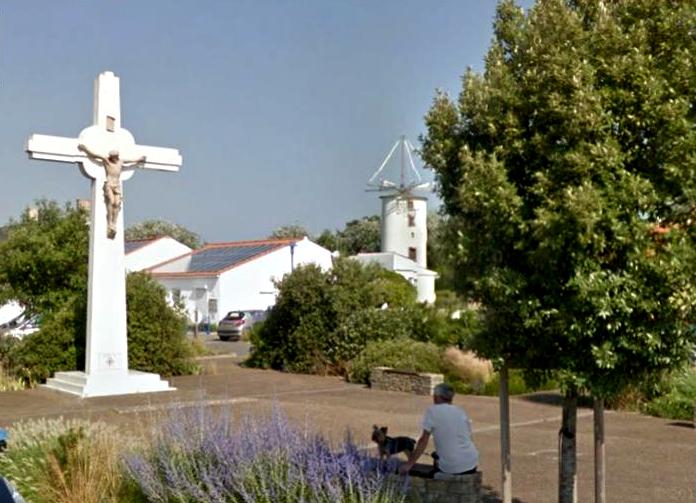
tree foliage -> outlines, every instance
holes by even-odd
[[[126,240],[133,240],[152,239],[165,236],[173,238],[189,247],[194,249],[201,246],[200,236],[181,225],[163,220],[154,219],[150,219],[127,227],[124,232],[124,236]]]
[[[10,222],[7,227],[7,237],[0,245],[0,304],[10,300],[17,300],[31,312],[50,312],[70,299],[77,291],[86,294],[88,258],[88,232],[87,215],[81,210],[70,205],[61,208],[55,201],[40,200],[36,202],[36,218],[28,210],[23,213],[19,220]]]
[[[694,3],[665,0],[635,0],[618,2],[541,0],[526,14],[509,0],[500,3],[495,20],[495,38],[482,75],[467,70],[458,101],[438,93],[426,118],[428,132],[423,141],[424,160],[434,169],[448,221],[447,240],[457,265],[456,287],[481,303],[487,325],[476,342],[479,352],[488,357],[503,357],[527,369],[562,370],[566,385],[586,388],[599,395],[614,393],[628,383],[684,362],[691,337],[688,327],[694,318],[694,212],[696,208],[696,160],[693,53],[696,48]]]
[[[376,309],[386,303],[394,309],[415,305],[415,292],[412,286],[400,276],[373,265],[364,266],[352,259],[338,259],[331,271],[323,271],[315,265],[299,266],[277,284],[278,292],[276,303],[262,327],[251,334],[255,349],[250,364],[301,372],[340,371],[347,361],[357,355],[364,345],[361,333],[352,337],[346,337],[346,330],[340,329],[358,312]]]
[[[57,203],[43,200],[36,203],[37,212],[26,211],[19,220],[9,223],[7,240],[0,242],[0,301],[17,300],[32,313],[42,316],[40,330],[12,346],[5,358],[13,373],[32,382],[42,381],[56,371],[84,369],[87,303],[88,249],[89,236],[86,213],[69,205],[61,208]],[[182,317],[167,305],[164,289],[153,280],[138,273],[128,275],[127,284],[129,357],[132,368],[169,375],[188,372],[194,369],[189,360],[191,353],[183,331]]]
[[[360,253],[366,253],[379,252],[381,247],[380,217],[376,214],[347,222],[344,229],[337,233],[339,251],[346,255],[354,255]]]
[[[127,275],[127,319],[129,368],[161,374],[167,376],[195,373],[196,367],[192,360],[193,355],[192,348],[186,337],[186,317],[168,305],[166,289],[146,273],[137,272]]]
[[[309,235],[308,231],[302,225],[296,224],[292,224],[279,227],[273,230],[271,234],[269,235],[269,239],[301,239]]]
[[[316,239],[317,243],[331,250],[338,250],[342,255],[347,256],[355,255],[359,253],[366,253],[379,252],[381,248],[381,237],[380,218],[377,214],[352,220],[346,223],[344,229],[333,232],[325,230]]]

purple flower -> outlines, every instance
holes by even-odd
[[[231,414],[217,413],[203,406],[190,410],[174,410],[154,433],[152,446],[143,452],[130,454],[125,460],[127,471],[146,499],[153,502],[183,501],[253,503],[259,502],[276,503],[388,503],[404,501],[405,486],[391,484],[385,474],[396,469],[392,463],[384,466],[360,451],[348,433],[340,448],[334,449],[322,436],[312,435],[294,426],[278,406],[274,405],[270,415],[264,418],[245,416],[235,423],[230,420]]]

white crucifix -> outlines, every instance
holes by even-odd
[[[122,199],[122,182],[130,178],[136,169],[150,169],[177,172],[183,161],[177,149],[137,145],[131,133],[121,126],[119,78],[107,70],[95,79],[93,125],[84,129],[77,138],[69,138],[34,134],[28,141],[26,149],[31,159],[78,163],[83,174],[91,180],[91,211],[88,301],[85,372],[60,372],[47,382],[48,387],[86,397],[169,390],[170,386],[157,375],[128,370],[126,303]]]

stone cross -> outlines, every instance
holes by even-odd
[[[177,149],[137,145],[131,133],[121,126],[119,78],[107,70],[95,79],[93,125],[84,129],[77,138],[69,138],[34,134],[29,138],[26,149],[31,159],[78,163],[83,174],[91,180],[91,207],[86,360],[84,373],[62,372],[48,382],[47,386],[83,396],[98,396],[170,389],[167,383],[154,374],[147,374],[128,370],[127,334],[123,224],[121,205],[122,182],[130,178],[136,168],[177,172],[183,161]],[[120,160],[118,172],[107,177],[109,158],[113,159],[114,152]],[[117,207],[108,196],[118,192]]]

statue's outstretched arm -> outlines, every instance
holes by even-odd
[[[89,157],[95,158],[103,162],[106,161],[106,158],[90,150],[87,146],[83,144],[79,144],[77,148],[81,151],[85,153]]]
[[[144,163],[146,160],[146,156],[142,156],[133,160],[123,160],[123,165],[136,165]]]

